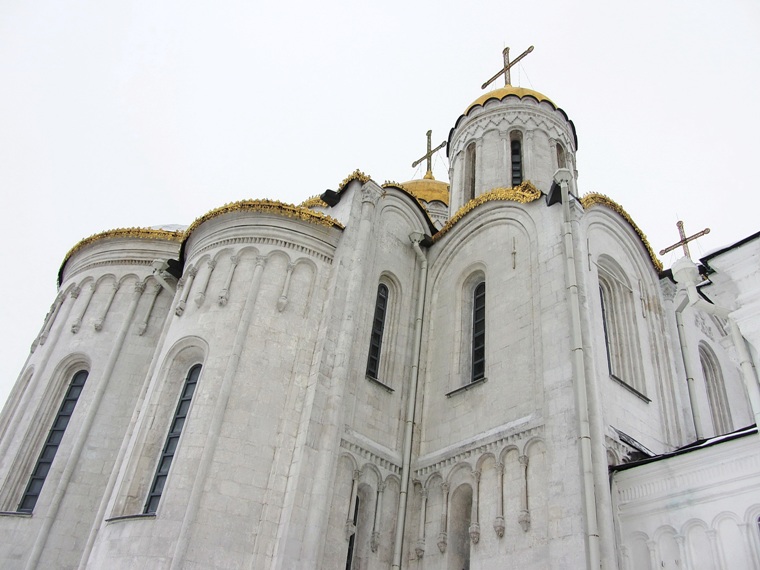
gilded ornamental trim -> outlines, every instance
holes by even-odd
[[[480,205],[492,201],[512,201],[524,204],[532,202],[541,197],[541,191],[534,186],[530,181],[525,181],[518,186],[509,188],[496,188],[488,192],[479,195],[462,206],[456,213],[433,237],[433,241],[437,241],[444,235],[460,220],[467,214]]]
[[[656,256],[646,236],[629,215],[619,204],[607,196],[599,193],[588,193],[579,200],[584,209],[588,209],[592,207],[601,205],[610,209],[622,217],[632,228],[641,240],[649,255],[655,269],[659,272],[663,271],[663,265]]]
[[[262,199],[260,200],[245,200],[226,204],[209,212],[195,220],[187,229],[184,234],[185,239],[203,223],[217,217],[234,212],[257,212],[282,216],[328,227],[345,228],[342,224],[329,216],[303,207],[272,200]]]
[[[149,239],[181,242],[185,236],[185,232],[180,230],[176,231],[136,227],[132,228],[118,228],[98,233],[85,238],[80,241],[69,250],[64,257],[61,267],[64,267],[70,258],[76,253],[85,247],[102,239],[117,238]]]

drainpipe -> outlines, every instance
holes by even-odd
[[[581,456],[584,511],[585,525],[589,569],[596,570],[601,567],[600,539],[598,527],[590,429],[589,408],[587,393],[587,381],[585,369],[581,327],[580,304],[574,254],[574,238],[572,229],[569,196],[569,184],[573,176],[568,169],[558,169],[554,176],[555,182],[560,185],[563,217],[563,234],[566,268],[566,282],[571,315],[571,345],[573,382],[579,422],[579,443]]]
[[[699,293],[696,286],[699,272],[695,264],[689,258],[685,257],[678,260],[672,267],[672,271],[675,281],[685,287],[688,296],[689,304],[707,313],[727,319],[730,326],[732,340],[736,348],[739,358],[742,377],[746,388],[752,411],[756,424],[760,426],[760,388],[755,377],[751,357],[746,342],[728,309],[707,302]]]
[[[696,439],[700,440],[704,438],[700,409],[697,402],[695,380],[695,373],[690,355],[686,338],[682,312],[689,305],[689,299],[686,295],[676,309],[675,313],[677,324],[677,329],[681,351],[687,379],[687,385],[689,398],[695,430]]]
[[[402,551],[406,520],[407,502],[410,480],[413,431],[416,406],[416,397],[419,380],[419,366],[421,351],[422,329],[428,267],[427,259],[420,247],[420,243],[424,238],[424,234],[415,231],[409,236],[416,255],[420,263],[418,297],[415,323],[410,390],[408,396],[404,435],[403,458],[397,520],[392,569],[399,570],[401,566]]]

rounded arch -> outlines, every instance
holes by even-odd
[[[98,276],[95,282],[96,289],[99,289],[104,283],[111,282],[115,285],[118,281],[116,275],[112,273],[105,273],[105,274]]]
[[[698,355],[708,398],[708,403],[716,436],[733,431],[733,424],[723,374],[717,357],[711,347],[704,341],[700,341],[698,345]]]
[[[491,458],[496,463],[496,457],[494,453],[490,452],[485,452],[480,455],[477,460],[475,466],[475,471],[482,471],[485,463]]]
[[[537,436],[533,436],[526,441],[523,446],[523,455],[530,456],[537,448],[539,453],[546,451],[546,446],[544,441],[541,437]]]
[[[510,452],[515,452],[518,456],[522,454],[520,448],[515,444],[509,444],[503,448],[499,454],[499,462],[503,465],[506,463],[507,457]]]
[[[446,483],[453,486],[457,479],[465,480],[471,483],[473,475],[473,469],[471,463],[462,461],[454,465],[449,471],[445,479]]]
[[[364,464],[361,468],[360,472],[362,476],[359,480],[365,481],[371,476],[373,479],[373,483],[372,488],[376,490],[379,488],[380,484],[383,480],[382,474],[378,468],[373,464],[368,462]]]
[[[355,457],[350,453],[344,451],[339,454],[338,459],[346,459],[349,463],[351,467],[352,472],[354,471],[358,471],[359,469],[358,463]]]
[[[444,478],[440,472],[437,471],[430,474],[425,480],[423,486],[424,490],[430,490],[434,484],[435,484],[437,480],[440,484],[444,482]]]

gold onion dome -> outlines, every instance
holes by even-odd
[[[446,205],[449,203],[449,185],[445,182],[437,180],[433,177],[432,173],[428,171],[423,178],[402,183],[402,186],[420,200],[429,203],[435,201],[439,201]]]
[[[467,107],[464,113],[466,116],[475,106],[482,106],[488,101],[492,99],[500,101],[511,95],[516,96],[521,99],[527,97],[531,97],[535,99],[539,102],[546,101],[556,108],[556,104],[546,96],[536,91],[526,88],[509,85],[483,94]]]

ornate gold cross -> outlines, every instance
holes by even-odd
[[[660,251],[660,255],[663,255],[679,247],[683,247],[684,255],[690,259],[690,252],[688,247],[688,243],[710,232],[710,228],[707,228],[691,236],[686,237],[684,229],[684,225],[682,221],[678,221],[677,226],[679,233],[680,241]]]
[[[531,46],[526,50],[511,63],[509,59],[509,46],[503,49],[504,66],[501,70],[488,80],[480,88],[484,89],[501,75],[504,74],[505,78],[505,86],[511,85],[511,76],[510,69],[526,56],[534,50],[534,46]]]
[[[434,149],[431,150],[431,142],[432,130],[428,130],[426,134],[427,138],[427,153],[417,160],[412,163],[412,167],[414,168],[424,160],[428,161],[427,162],[427,170],[424,176],[425,179],[434,179],[432,172],[432,155],[436,152],[441,149],[446,145],[446,141],[444,141]]]

